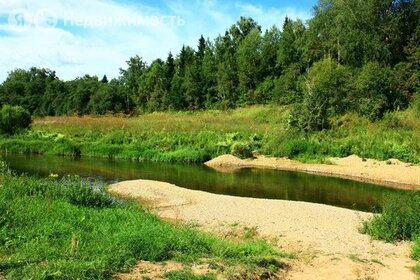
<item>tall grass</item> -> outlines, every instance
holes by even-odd
[[[365,158],[373,158],[383,160],[394,158],[413,163],[420,163],[420,125],[413,108],[403,112],[396,112],[386,115],[383,120],[373,123],[354,114],[333,118],[331,129],[306,135],[289,130],[287,123],[289,111],[288,107],[268,106],[258,106],[225,112],[219,111],[208,111],[192,113],[154,113],[131,118],[119,117],[50,117],[36,120],[32,130],[26,134],[0,139],[0,150],[12,153],[26,153],[55,155],[84,156],[167,162],[201,163],[219,155],[231,153],[241,157],[249,157],[254,149],[264,155],[284,157],[306,161],[322,162],[330,156],[343,157],[355,154]]]
[[[0,178],[0,271],[9,279],[110,279],[116,272],[128,270],[140,260],[155,262],[170,260],[179,261],[187,265],[201,259],[213,260],[221,263],[227,267],[236,267],[257,273],[276,270],[280,266],[267,268],[261,260],[279,259],[283,255],[264,242],[237,242],[219,239],[211,235],[201,233],[185,226],[176,226],[164,222],[132,202],[114,198],[102,189],[87,182],[82,182],[77,178],[67,178],[57,181],[53,179],[39,179],[28,177],[17,177],[4,173]],[[179,274],[167,276],[171,279],[178,279]]]
[[[382,214],[363,224],[362,232],[368,234],[377,239],[382,239],[389,242],[404,240],[410,240],[414,242],[411,257],[418,262],[417,266],[413,270],[420,275],[420,196],[420,192],[415,192],[409,195],[396,197],[390,197],[384,207]]]

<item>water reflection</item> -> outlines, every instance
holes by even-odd
[[[401,193],[402,191],[374,185],[341,179],[294,172],[286,172],[271,170],[263,170],[247,169],[229,173],[221,173],[200,165],[190,165],[151,163],[84,158],[78,159],[43,156],[2,156],[12,169],[19,173],[26,173],[32,175],[47,176],[53,173],[61,175],[79,175],[86,178],[93,178],[110,182],[115,182],[125,180],[143,179],[165,181],[185,188],[235,196],[312,202],[371,212],[373,208],[379,209],[386,195]]]

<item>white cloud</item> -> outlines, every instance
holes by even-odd
[[[286,15],[292,18],[309,18],[309,13],[300,12],[292,8],[276,9],[270,9],[241,2],[235,3],[224,2],[220,0],[167,1],[166,7],[160,9],[140,4],[123,4],[109,0],[69,0],[65,1],[49,0],[18,0],[12,1],[0,0],[0,16],[3,15],[0,24],[0,81],[5,79],[8,71],[17,68],[28,68],[32,66],[43,67],[54,69],[61,78],[70,79],[89,73],[101,77],[104,73],[111,77],[118,77],[119,67],[125,67],[125,61],[131,56],[138,54],[144,57],[149,62],[156,58],[166,58],[168,51],[177,53],[183,44],[196,46],[199,36],[203,34],[212,38],[223,32],[242,15],[252,17],[265,28],[269,28],[273,24],[281,25]],[[129,26],[108,24],[86,28],[78,26],[69,26],[69,18],[90,19],[94,18],[102,20],[127,18],[131,19],[141,17],[148,20],[151,16],[175,16],[182,17],[185,21],[185,26],[174,24],[167,18],[165,22],[156,26]],[[58,20],[46,23],[59,23],[55,27],[46,29],[31,27],[26,32],[17,32],[7,22],[7,18],[14,9],[25,9],[32,15],[42,10],[48,15],[53,15]]]

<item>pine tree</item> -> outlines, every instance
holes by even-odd
[[[256,104],[257,100],[253,93],[261,81],[260,71],[261,69],[261,38],[259,29],[255,29],[248,34],[241,42],[236,55],[237,59],[239,84],[238,90],[240,102],[241,105],[249,105]]]

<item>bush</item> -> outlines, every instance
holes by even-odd
[[[348,69],[340,65],[331,59],[325,59],[316,63],[309,71],[308,77],[304,82],[303,88],[304,94],[302,104],[297,104],[292,112],[290,120],[290,125],[303,131],[307,132],[323,130],[329,128],[329,117],[338,113],[344,113],[347,109],[347,95],[351,92],[350,75]]]
[[[411,195],[403,196],[398,198],[390,198],[388,202],[385,204],[382,215],[376,217],[370,221],[364,223],[362,232],[367,233],[378,239],[383,239],[389,242],[397,240],[412,240],[420,235],[420,192],[416,192]]]
[[[281,76],[274,81],[273,97],[272,97],[274,104],[287,105],[292,104],[300,101],[302,97],[301,91],[299,87],[299,80],[301,73],[300,66],[296,64],[292,64],[285,70]]]
[[[252,158],[253,156],[253,150],[250,144],[244,143],[235,143],[232,145],[232,149],[231,154],[242,159]]]
[[[356,83],[356,89],[357,93],[356,98],[352,101],[360,114],[367,117],[372,121],[380,119],[384,116],[386,112],[397,109],[402,103],[403,96],[396,89],[394,85],[393,72],[389,67],[384,67],[377,62],[370,62],[364,66],[358,76]]]
[[[414,100],[412,104],[412,107],[414,111],[415,116],[419,118],[420,118],[420,93],[417,93],[414,98]]]
[[[4,105],[0,111],[0,133],[5,134],[12,135],[17,133],[18,131],[29,128],[31,121],[31,117],[29,112],[20,106],[16,106]]]
[[[419,235],[414,238],[415,243],[412,252],[411,257],[415,260],[420,261],[420,235]],[[419,267],[420,269],[420,266]]]
[[[392,198],[385,204],[382,215],[376,217],[371,220],[364,223],[361,231],[377,239],[382,239],[389,242],[404,240],[410,240],[414,242],[411,254],[411,258],[417,261],[417,264],[412,269],[416,274],[420,274],[420,192],[416,191],[410,195],[398,196],[400,198]]]

